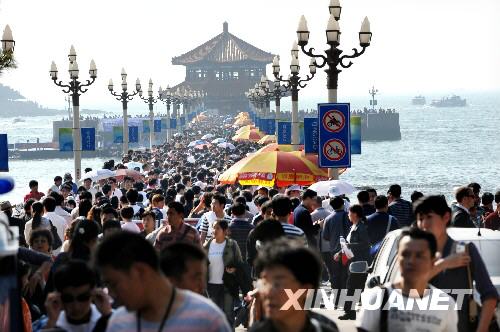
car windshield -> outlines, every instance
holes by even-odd
[[[482,258],[484,262],[490,276],[496,276],[496,277],[500,276],[500,261],[496,255],[491,253],[496,253],[500,252],[500,240],[484,240],[479,243]],[[475,246],[478,246],[477,242]]]

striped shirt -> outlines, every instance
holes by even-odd
[[[284,233],[287,237],[292,238],[298,239],[303,242],[304,242],[305,246],[307,246],[307,239],[303,230],[292,224],[289,224],[285,222],[280,222],[283,228]]]
[[[172,231],[170,225],[166,225],[158,234],[154,244],[154,246],[157,250],[161,250],[167,246],[171,244],[180,242],[189,243],[199,246],[201,245],[199,234],[195,228],[191,226],[184,222],[181,226],[177,231]]]
[[[414,219],[412,208],[412,204],[408,201],[399,198],[392,202],[389,206],[388,213],[393,216],[397,219],[401,227],[409,226],[413,223]]]
[[[232,222],[230,223],[229,228],[230,234],[229,232],[229,237],[237,242],[240,249],[242,257],[245,258],[246,256],[246,244],[249,232],[255,227],[246,220],[248,219],[242,219],[234,218]]]
[[[180,302],[178,307],[172,310],[163,328],[163,332],[167,331],[186,332],[225,332],[231,330],[223,313],[209,300],[193,292],[177,289],[176,302]],[[129,312],[123,307],[121,307],[113,313],[109,321],[106,332],[137,332],[137,316],[136,312]],[[141,331],[146,332],[158,332],[160,322],[152,322],[141,319]]]
[[[206,236],[206,240],[210,240],[213,236],[213,223],[217,220],[221,220],[221,219],[225,220],[229,223],[231,223],[231,219],[228,215],[224,213],[224,217],[222,218],[217,218],[217,217],[215,213],[216,212],[210,211],[203,214],[200,220],[201,227],[200,228],[200,233],[206,232],[204,233],[208,234]]]

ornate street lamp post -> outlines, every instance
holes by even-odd
[[[172,137],[172,133],[170,127],[170,110],[173,100],[171,89],[168,85],[165,90],[159,89],[159,99],[166,104],[167,108],[167,121],[166,119],[167,125],[167,143],[169,143]]]
[[[298,50],[292,49],[292,59],[290,67],[291,74],[288,79],[284,79],[280,74],[279,58],[276,56],[273,61],[273,74],[278,81],[286,83],[286,87],[291,91],[292,101],[292,145],[294,145],[294,149],[298,150],[299,140],[300,142],[299,133],[298,104],[298,96],[299,88],[304,88],[307,86],[306,82],[310,81],[315,76],[316,70],[315,58],[312,58],[309,65],[310,75],[307,75],[305,79],[301,79],[299,75],[300,67],[298,57]]]
[[[286,94],[288,90],[287,86],[283,85],[281,85],[279,80],[275,79],[273,86],[272,92],[274,101],[275,101],[275,116],[276,122],[275,126],[276,130],[276,138],[278,135],[278,123],[280,119],[281,114],[280,105],[281,98],[286,96]]]
[[[154,104],[158,101],[158,99],[153,97],[153,83],[151,78],[149,81],[148,93],[148,97],[143,97],[142,94],[143,93],[139,83],[138,90],[139,96],[147,105],[148,103],[149,111],[150,123],[149,128],[150,126],[149,138],[150,144],[150,148],[152,151],[154,140],[154,117],[153,108]]]
[[[131,93],[127,92],[127,84],[126,79],[127,75],[124,68],[122,68],[121,75],[122,81],[121,85],[122,89],[122,93],[117,93],[113,91],[113,83],[112,79],[109,80],[108,89],[110,91],[111,95],[115,96],[117,100],[122,102],[123,116],[123,154],[127,154],[128,150],[129,139],[128,120],[127,108],[128,102],[132,100],[135,95],[139,93],[141,85],[138,77],[136,83],[136,90]]]
[[[351,60],[346,64],[347,59],[352,59],[358,57],[363,54],[371,42],[372,33],[370,31],[370,24],[367,17],[363,20],[359,34],[359,41],[362,48],[360,52],[354,47],[352,55],[341,55],[343,51],[337,47],[340,45],[340,28],[338,22],[340,18],[341,8],[339,0],[331,0],[329,6],[330,16],[326,31],[327,43],[330,47],[325,51],[325,55],[314,53],[314,48],[306,49],[308,42],[310,33],[307,26],[307,22],[304,16],[301,17],[297,30],[298,44],[301,48],[303,53],[313,58],[318,58],[323,61],[317,67],[322,68],[328,65],[325,71],[327,75],[328,102],[333,103],[337,102],[338,76],[341,71],[338,67],[349,68],[352,64]],[[329,168],[329,177],[333,179],[338,179],[338,169],[334,168]]]
[[[97,69],[94,60],[91,60],[89,72],[91,80],[87,80],[85,84],[79,81],[79,70],[76,58],[76,53],[74,48],[72,45],[68,57],[70,62],[69,67],[70,80],[68,84],[65,84],[61,81],[57,81],[58,75],[57,67],[54,61],[52,62],[50,72],[51,79],[53,80],[56,85],[63,88],[63,92],[68,94],[72,97],[73,109],[73,145],[74,157],[75,179],[79,180],[81,175],[81,143],[80,122],[79,105],[80,107],[79,99],[80,95],[88,91],[87,87],[94,83],[97,76]]]
[[[6,25],[3,33],[1,41],[2,45],[2,51],[0,54],[0,73],[7,69],[17,67],[13,55],[14,51],[15,42],[12,35],[12,32],[9,25]]]

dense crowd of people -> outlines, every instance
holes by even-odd
[[[29,181],[29,190],[18,212],[10,202],[1,202],[0,207],[11,225],[20,228],[17,271],[22,302],[21,318],[24,331],[60,330],[65,331],[230,331],[241,325],[252,331],[338,331],[336,322],[317,312],[291,308],[281,310],[288,299],[284,290],[319,289],[345,290],[351,295],[366,282],[352,275],[348,264],[359,261],[371,262],[380,249],[386,233],[405,227],[398,242],[397,258],[402,270],[398,283],[386,285],[385,290],[397,289],[404,293],[415,288],[421,297],[427,289],[470,288],[466,272],[472,270],[472,280],[481,296],[482,308],[478,322],[478,331],[485,331],[493,316],[498,296],[476,247],[470,243],[466,252],[455,252],[456,242],[447,235],[446,227],[485,227],[498,231],[500,224],[500,193],[482,193],[479,184],[471,183],[455,190],[456,201],[449,205],[443,197],[414,192],[410,201],[403,199],[401,186],[393,184],[382,194],[371,188],[361,188],[354,202],[332,190],[327,196],[321,197],[313,190],[295,185],[284,188],[271,188],[218,184],[218,176],[249,153],[255,152],[260,146],[251,142],[234,142],[235,150],[223,149],[216,146],[188,147],[189,143],[209,133],[215,138],[231,138],[235,131],[224,117],[212,116],[204,122],[190,125],[183,135],[176,135],[172,141],[148,150],[129,151],[118,164],[112,159],[103,164],[103,169],[115,170],[128,169],[130,164],[137,165],[126,175],[101,179],[84,178],[78,185],[69,173],[54,177],[54,185],[41,191],[36,180]],[[356,300],[343,305],[341,320],[357,320],[359,331],[469,331],[469,308],[426,315],[388,316],[379,311],[355,310]],[[303,306],[308,294],[302,293],[295,300]]]

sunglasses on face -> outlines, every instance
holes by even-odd
[[[81,302],[85,302],[89,301],[91,297],[91,293],[89,292],[85,292],[87,293],[78,294],[80,295],[75,296],[68,294],[61,294],[61,301],[64,303]]]

